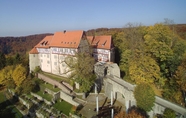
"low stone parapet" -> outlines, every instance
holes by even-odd
[[[46,82],[53,85],[58,87],[59,88],[63,91],[69,94],[70,94],[72,90],[71,90],[62,83],[61,83],[46,76],[40,73],[38,73],[38,78],[41,79]]]
[[[42,97],[32,92],[31,91],[31,95],[34,95],[32,96],[37,97],[37,99],[41,100],[42,102],[44,99]]]
[[[52,102],[49,101],[45,99],[43,99],[46,104],[51,105],[52,105]]]
[[[73,100],[73,97],[61,91],[60,94],[60,98],[75,106],[79,106],[79,103]]]

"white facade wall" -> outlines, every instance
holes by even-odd
[[[66,57],[69,56],[75,55],[75,52],[77,52],[77,49],[71,48],[51,48],[52,52],[51,50],[51,73],[67,77],[70,73],[70,69],[65,62],[64,63]]]
[[[96,60],[101,61],[108,62],[106,61],[111,61],[110,56],[110,50],[102,49],[93,49],[93,55]]]
[[[40,66],[40,64],[38,60],[39,60],[38,54],[29,54],[29,60],[30,72],[33,71],[34,71],[34,70],[36,66]]]
[[[59,64],[59,59],[58,61],[59,55],[55,53],[51,53],[51,71],[52,69],[51,73],[57,74],[61,73],[58,71],[60,71]]]
[[[51,48],[37,48],[39,54],[29,54],[29,58],[30,72],[34,70],[36,66],[40,66],[41,70],[47,72],[59,75],[66,76],[70,73],[67,74],[65,73],[69,71],[69,69],[65,62],[63,62],[66,57],[68,56],[75,55],[75,54],[78,50],[79,49],[69,48],[61,48],[53,47]]]
[[[50,54],[40,53],[39,56],[40,66],[42,71],[49,72],[51,72],[51,65]]]

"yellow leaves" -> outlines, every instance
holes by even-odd
[[[138,60],[134,60],[130,62],[129,67],[129,73],[131,80],[135,81],[136,84],[144,83],[148,83],[152,84],[153,83],[160,78],[160,69],[156,62],[156,61],[149,57],[144,55],[143,57],[138,58]]]
[[[26,75],[27,73],[25,68],[21,65],[17,65],[14,71],[13,72],[13,78],[15,82],[16,85],[18,86],[22,85],[21,84],[24,80],[25,78],[26,80]]]
[[[157,41],[163,42],[167,45],[169,46],[173,45],[170,43],[174,40],[173,37],[174,34],[173,33],[168,26],[166,26],[162,24],[155,24],[154,26],[150,26],[147,30],[147,34],[143,37],[146,39],[151,38],[152,40],[152,38],[156,40]],[[151,37],[148,36],[150,35]]]
[[[6,82],[7,81],[12,79],[13,67],[14,66],[8,66],[4,68],[0,71],[0,84],[5,84]]]

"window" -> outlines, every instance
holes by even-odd
[[[33,54],[33,57],[35,57],[35,54]]]
[[[41,58],[40,62],[42,63],[43,61]]]
[[[50,61],[48,59],[47,64],[50,64]]]
[[[47,58],[49,58],[49,54],[47,54]]]
[[[54,55],[54,59],[57,59],[57,55]]]
[[[54,62],[55,67],[57,64],[57,62]]]
[[[42,57],[42,54],[40,54],[40,57]]]
[[[56,52],[57,50],[57,48],[53,48],[53,51]]]
[[[70,53],[70,49],[68,49],[68,53]]]

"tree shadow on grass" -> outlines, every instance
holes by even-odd
[[[14,112],[14,106],[9,102],[11,101],[7,100],[1,103],[0,104],[0,117],[3,118],[15,118],[16,116],[16,112]]]

